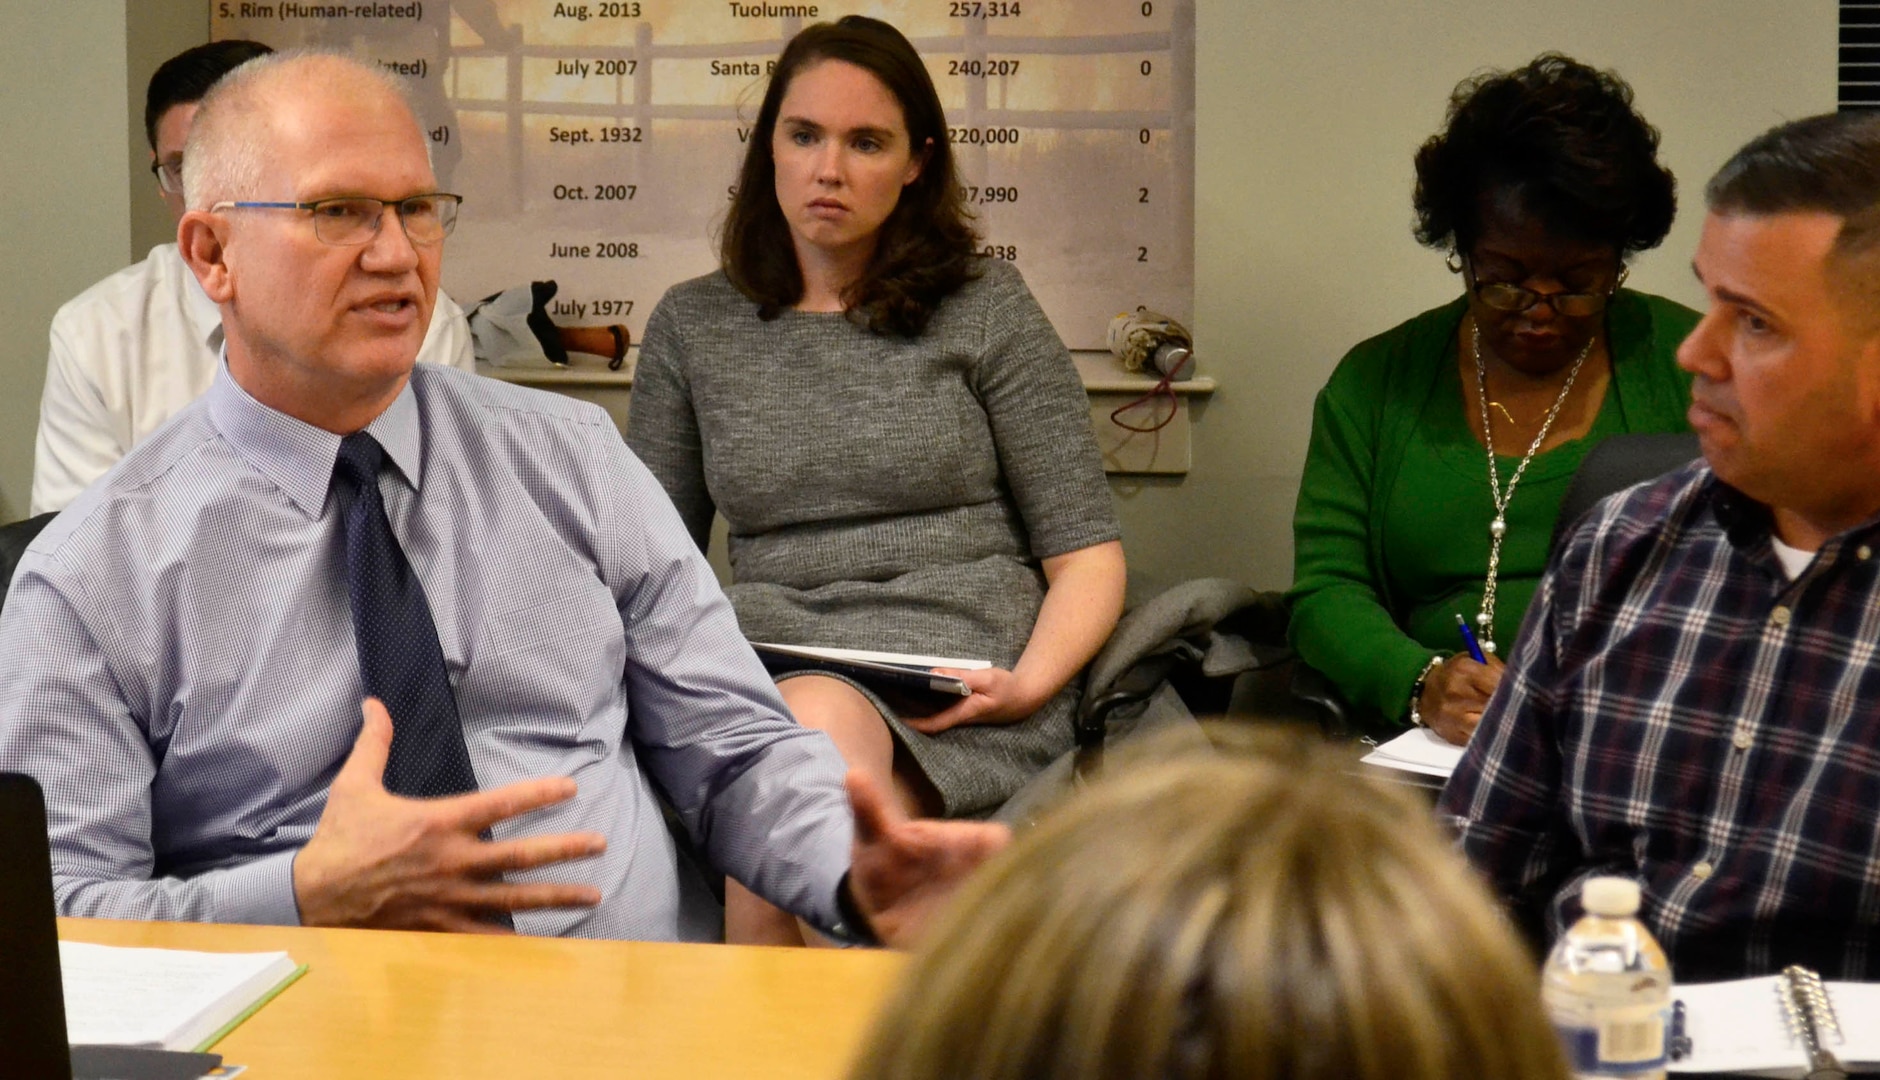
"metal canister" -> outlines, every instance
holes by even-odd
[[[1159,373],[1173,382],[1192,379],[1196,373],[1192,351],[1189,347],[1173,341],[1165,341],[1155,349],[1150,358],[1150,364]]]

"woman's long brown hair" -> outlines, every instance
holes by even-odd
[[[902,190],[898,203],[880,229],[873,257],[860,278],[846,289],[843,299],[851,319],[877,333],[918,337],[943,299],[980,273],[974,232],[958,180],[942,108],[928,71],[909,41],[890,24],[861,16],[847,16],[835,23],[816,23],[797,34],[784,49],[766,90],[720,239],[721,265],[734,286],[758,304],[760,317],[769,320],[801,300],[805,287],[788,224],[777,201],[772,140],[782,100],[793,78],[808,66],[830,59],[852,64],[873,74],[900,103],[913,152],[926,155],[918,178]]]

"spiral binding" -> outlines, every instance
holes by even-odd
[[[1827,1080],[1848,1074],[1826,1046],[1842,1044],[1843,1037],[1833,1003],[1819,974],[1801,965],[1792,965],[1782,970],[1782,978],[1777,985],[1778,996],[1791,1034],[1808,1053],[1811,1080]]]

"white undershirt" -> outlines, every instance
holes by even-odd
[[[1814,559],[1816,552],[1802,550],[1788,545],[1772,534],[1771,539],[1774,551],[1787,577],[1791,580],[1796,579]]]
[[[61,509],[133,447],[207,389],[219,367],[223,341],[220,313],[171,242],[153,248],[146,259],[101,281],[60,308],[51,325],[49,358],[37,436],[31,513]],[[475,370],[469,327],[460,308],[441,289],[418,359]]]

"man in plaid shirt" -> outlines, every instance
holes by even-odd
[[[1554,938],[1579,914],[1577,894],[1587,876],[1618,873],[1644,883],[1644,919],[1667,950],[1680,980],[1744,977],[1802,962],[1829,978],[1880,980],[1880,560],[1880,184],[1880,116],[1849,114],[1808,118],[1776,128],[1741,149],[1707,186],[1708,213],[1693,266],[1709,298],[1709,311],[1680,349],[1679,363],[1694,376],[1691,417],[1705,460],[1604,502],[1563,546],[1537,593],[1506,677],[1440,802],[1459,828],[1465,851],[1532,930]]]

